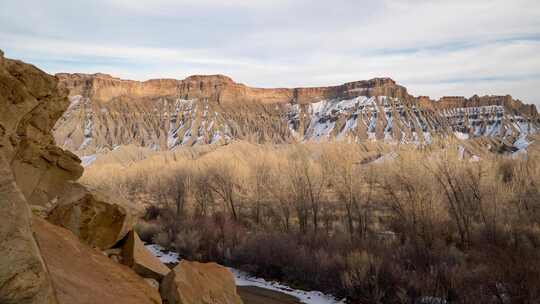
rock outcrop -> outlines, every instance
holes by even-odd
[[[167,300],[169,304],[241,304],[242,301],[237,293],[234,277],[228,269],[215,263],[201,263],[182,260],[163,280],[160,286],[160,292],[163,300]]]
[[[58,90],[57,79],[24,62],[4,58],[0,51],[0,129],[0,175],[2,179],[0,190],[0,272],[0,303],[56,303],[54,293],[38,247],[32,235],[29,204],[44,205],[57,198],[66,182],[78,178],[82,173],[82,169],[76,156],[55,146],[51,130],[57,120],[68,105],[67,91]]]
[[[443,97],[439,102],[424,96],[416,98],[408,94],[406,89],[391,79],[383,78],[352,82],[337,86],[309,88],[275,89],[252,88],[235,82],[226,76],[217,75],[189,77],[183,80],[159,79],[142,82],[123,80],[102,74],[59,74],[62,86],[70,90],[71,106],[55,127],[55,139],[65,148],[91,159],[96,152],[113,149],[118,146],[132,144],[158,150],[167,150],[182,146],[209,144],[223,144],[234,140],[279,143],[310,141],[344,140],[360,142],[371,141],[398,143],[429,144],[433,138],[441,135],[445,137],[457,132],[462,137],[492,137],[512,143],[518,138],[540,130],[540,121],[534,105],[527,105],[508,96]]]
[[[51,224],[41,218],[33,217],[33,229],[42,254],[43,259],[48,269],[58,300],[58,304],[100,304],[104,303],[127,304],[161,304],[161,299],[159,293],[133,271],[126,266],[114,262],[98,251],[80,242],[78,238],[68,230]]]
[[[106,74],[74,74],[60,73],[55,75],[60,79],[62,86],[70,90],[70,97],[79,95],[87,97],[97,102],[107,102],[121,97],[144,98],[169,97],[187,99],[208,99],[216,102],[228,104],[256,103],[265,104],[285,103],[294,101],[300,103],[310,103],[317,100],[341,98],[351,98],[362,95],[369,96],[388,96],[402,98],[409,97],[405,88],[396,84],[391,78],[377,78],[365,81],[352,82],[337,86],[305,88],[254,88],[235,82],[229,77],[222,75],[194,75],[183,80],[169,79],[154,79],[143,82],[116,78]]]
[[[46,211],[60,201],[65,202],[73,197],[63,197],[67,189],[73,189],[73,181],[81,176],[83,169],[77,156],[56,146],[51,131],[56,121],[68,106],[67,90],[59,88],[57,79],[28,64],[15,60],[6,59],[0,50],[0,141],[0,226],[0,304],[28,304],[86,303],[107,303],[111,295],[102,294],[103,300],[94,297],[93,293],[117,291],[109,287],[103,291],[83,290],[87,277],[86,271],[95,273],[95,279],[103,288],[113,279],[126,289],[125,295],[128,300],[137,292],[145,295],[148,284],[127,267],[113,268],[112,279],[107,262],[115,264],[97,251],[88,251],[71,232],[56,230],[50,225],[37,221],[32,224],[31,206]],[[77,201],[71,208],[63,207],[69,210],[80,209],[84,221],[91,219],[88,223],[79,226],[85,229],[89,226],[98,234],[103,230],[109,233],[102,237],[95,234],[87,239],[99,246],[107,246],[124,236],[131,227],[125,229],[125,213],[98,204],[83,206]],[[101,225],[122,222],[122,227],[94,227],[95,220],[87,215],[91,213],[113,215],[113,219],[98,218]],[[78,189],[84,193],[84,200],[92,202],[101,202],[100,198]],[[152,295],[152,301],[140,301],[140,303],[161,303],[151,287],[147,295]],[[52,283],[71,279],[72,286]],[[74,255],[84,253],[84,257],[74,260]],[[78,287],[66,293],[63,288],[71,287]],[[41,236],[40,242],[36,242],[34,234]],[[69,219],[81,219],[81,215]],[[134,300],[123,303],[138,303]],[[83,299],[80,295],[86,295],[88,299]],[[82,268],[85,272],[76,272]]]
[[[159,282],[170,272],[169,268],[160,262],[160,260],[151,254],[144,246],[144,244],[140,239],[136,232],[132,230],[127,236],[122,247],[122,263],[132,268],[136,273],[145,278],[153,279]]]
[[[74,183],[70,183],[66,188],[56,205],[49,213],[47,218],[50,222],[68,229],[89,245],[104,250],[112,247],[119,241],[125,237],[132,228],[133,222],[133,216],[127,202],[120,198],[113,198],[104,193],[94,189],[90,190],[80,184]]]
[[[8,164],[0,153],[0,216],[3,220],[0,220],[0,303],[13,304],[23,304],[27,303],[52,304],[56,301],[48,276],[47,272],[42,260],[40,251],[32,235],[30,220],[31,214],[25,198],[18,188]]]
[[[55,146],[54,139],[51,133],[52,128],[69,104],[65,91],[59,90],[56,79],[32,66],[15,60],[1,59],[0,77],[0,104],[2,108],[0,112],[0,148],[11,168],[19,189],[31,204],[42,205],[55,198],[61,190],[64,182],[68,180],[75,180],[81,176],[83,169],[80,165],[80,160],[74,155]]]

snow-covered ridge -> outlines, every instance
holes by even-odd
[[[301,137],[302,141],[322,141],[336,139],[360,142],[380,140],[389,143],[403,143],[430,144],[432,140],[432,132],[441,129],[441,123],[435,119],[431,118],[422,110],[413,105],[405,106],[400,99],[386,96],[369,97],[365,96],[359,96],[351,99],[341,99],[323,100],[306,105],[291,104],[287,110],[287,124],[292,133],[297,137]],[[299,127],[303,125],[304,131]]]
[[[459,140],[466,140],[475,137],[500,137],[503,139],[508,139],[519,138],[534,133],[538,132],[538,123],[519,115],[507,113],[504,107],[499,105],[491,105],[489,106],[472,107],[460,108],[446,109],[441,112],[441,115],[446,118],[454,133]]]
[[[360,143],[374,141],[392,144],[430,145],[438,135],[456,134],[462,140],[485,136],[504,139],[511,142],[522,136],[537,132],[540,127],[538,121],[515,112],[511,113],[502,106],[463,107],[437,110],[425,108],[420,104],[387,96],[362,96],[319,100],[314,103],[279,103],[267,105],[226,106],[206,98],[190,99],[164,97],[141,101],[112,101],[104,103],[94,102],[87,97],[73,96],[69,107],[55,128],[55,138],[62,147],[87,156],[114,146],[132,144],[159,150],[173,150],[179,147],[210,144],[225,144],[234,140],[251,140],[270,141],[274,143],[340,141]]]

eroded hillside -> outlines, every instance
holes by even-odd
[[[61,85],[69,89],[71,105],[54,129],[55,140],[63,147],[82,155],[86,155],[128,144],[133,144],[158,150],[170,150],[179,146],[207,144],[223,144],[237,139],[255,142],[285,143],[311,141],[341,140],[361,142],[366,141],[382,141],[388,143],[430,144],[434,137],[456,136],[461,139],[484,137],[495,147],[503,144],[509,147],[516,146],[529,134],[537,131],[540,124],[535,105],[526,105],[510,96],[444,97],[437,101],[424,97],[414,97],[388,77],[348,83],[338,86],[312,88],[276,89],[251,88],[220,75],[189,77],[183,80],[159,79],[142,82],[118,79],[105,74],[58,74]]]

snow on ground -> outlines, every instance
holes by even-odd
[[[469,134],[468,134],[461,132],[454,132],[454,135],[460,140],[465,140],[469,139]]]
[[[469,160],[469,162],[477,162],[481,160],[481,158],[479,156],[475,155],[473,155]]]
[[[285,285],[275,282],[268,281],[261,278],[253,277],[244,272],[234,268],[227,268],[233,273],[235,280],[237,286],[253,286],[265,289],[276,291],[296,297],[303,303],[310,304],[345,304],[345,300],[337,300],[332,296],[316,291],[305,291],[293,289]],[[174,252],[165,250],[164,248],[156,244],[145,244],[145,247],[164,264],[178,263],[180,259],[178,254]]]
[[[171,251],[167,251],[162,247],[160,245],[154,244],[146,244],[145,246],[154,256],[158,257],[161,262],[165,264],[179,263],[180,259],[178,253]]]
[[[526,149],[529,145],[531,143],[527,140],[526,136],[520,136],[513,144],[513,146],[519,150],[521,150]]]
[[[93,155],[84,156],[80,157],[81,161],[81,165],[84,167],[86,167],[93,163],[97,158],[97,155],[95,154],[91,154]]]
[[[459,144],[458,151],[458,156],[460,160],[464,158],[465,154],[465,150],[466,151],[464,146],[460,145]]]
[[[525,134],[524,136],[520,136],[513,144],[513,146],[518,150],[514,152],[513,152],[511,156],[511,157],[515,159],[520,158],[527,158],[527,149],[531,142],[529,142]]]
[[[432,142],[432,137],[430,133],[428,132],[423,132],[424,138],[425,145],[426,144],[430,145]]]
[[[237,286],[253,286],[276,291],[296,297],[303,303],[310,304],[344,304],[346,300],[339,300],[329,295],[316,291],[305,291],[293,289],[285,285],[275,282],[267,281],[261,278],[251,277],[246,273],[233,268],[228,268],[234,275]]]

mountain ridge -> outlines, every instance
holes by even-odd
[[[60,86],[70,91],[71,106],[55,126],[55,139],[65,148],[85,155],[127,144],[133,144],[159,150],[168,150],[187,145],[226,143],[237,139],[257,142],[285,143],[328,140],[367,141],[380,141],[390,143],[430,144],[435,136],[454,134],[457,138],[490,137],[511,146],[516,140],[540,129],[540,121],[536,107],[514,99],[510,96],[475,96],[470,97],[450,96],[435,100],[425,96],[413,97],[405,88],[389,78],[379,78],[350,82],[335,86],[299,88],[254,88],[235,82],[232,78],[222,75],[193,75],[182,80],[170,79],[157,79],[142,81],[125,80],[105,74],[61,74],[56,75]]]
[[[311,100],[307,97],[303,96],[304,92],[321,92],[325,90],[331,91],[335,90],[344,94],[348,91],[352,93],[359,89],[379,89],[372,93],[366,92],[368,96],[382,95],[415,100],[424,103],[423,106],[429,106],[428,101],[436,108],[446,108],[459,106],[464,107],[487,105],[503,105],[509,108],[527,112],[528,115],[538,115],[535,104],[528,104],[518,99],[513,99],[512,95],[493,95],[489,94],[481,95],[475,94],[468,98],[464,96],[443,96],[437,99],[433,99],[429,96],[422,95],[414,96],[408,93],[407,88],[399,84],[390,77],[377,77],[365,80],[349,81],[338,85],[294,87],[254,87],[236,82],[229,76],[222,74],[194,74],[183,79],[169,78],[154,78],[142,81],[125,79],[102,73],[89,74],[85,73],[58,73],[54,75],[70,90],[70,95],[85,95],[72,93],[78,92],[76,88],[81,85],[80,81],[85,81],[87,86],[96,86],[95,90],[103,89],[101,81],[105,84],[117,86],[117,83],[130,85],[148,86],[152,87],[159,83],[157,92],[153,90],[138,97],[172,96],[182,94],[179,90],[191,89],[196,87],[193,83],[199,83],[199,87],[206,85],[226,85],[240,87],[257,92],[276,92],[287,97],[282,100],[271,99],[268,103],[277,102],[297,102],[302,103]],[[101,100],[105,100],[133,93],[128,90],[113,96],[90,96]]]

